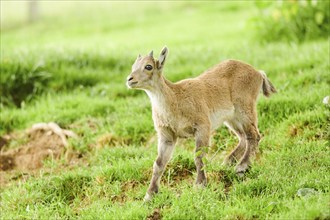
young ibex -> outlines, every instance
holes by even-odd
[[[150,200],[154,193],[158,192],[161,177],[167,164],[171,157],[177,138],[194,137],[196,142],[195,161],[197,172],[196,185],[206,185],[206,178],[203,161],[204,152],[201,148],[209,146],[211,132],[224,123],[228,127],[239,137],[239,145],[225,158],[225,164],[232,164],[239,161],[236,167],[236,172],[241,175],[249,168],[251,156],[255,156],[260,138],[257,122],[256,100],[262,87],[263,94],[267,97],[276,92],[276,90],[263,71],[257,71],[252,66],[236,60],[226,60],[208,70],[196,78],[188,79],[173,83],[166,79],[162,74],[166,58],[169,50],[164,46],[158,60],[153,57],[153,52],[144,57],[138,56],[132,67],[132,72],[127,79],[128,88],[145,90],[151,100],[154,125],[158,135],[158,156],[153,165],[153,173],[150,185],[145,196],[146,201]]]

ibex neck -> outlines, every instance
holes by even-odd
[[[159,82],[154,88],[147,90],[145,90],[149,97],[150,98],[153,109],[158,109],[162,111],[163,110],[167,109],[168,105],[175,100],[175,95],[173,91],[173,83],[163,77],[162,76],[159,80]]]

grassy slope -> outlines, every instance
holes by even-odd
[[[31,176],[28,181],[16,182],[1,190],[0,214],[2,218],[45,218],[49,217],[112,218],[146,218],[158,207],[164,219],[200,218],[235,219],[269,218],[274,219],[302,219],[329,218],[329,142],[329,110],[322,103],[323,96],[329,95],[329,64],[325,58],[329,53],[328,41],[324,40],[299,45],[282,43],[258,44],[244,21],[256,11],[250,3],[243,4],[222,2],[212,5],[199,3],[130,3],[128,7],[118,3],[100,3],[93,5],[87,2],[80,2],[80,11],[65,3],[53,6],[50,15],[45,7],[45,21],[21,28],[6,27],[1,33],[1,65],[7,74],[17,65],[30,67],[40,62],[51,77],[47,92],[28,103],[21,109],[2,107],[1,112],[0,133],[23,129],[39,121],[55,121],[65,127],[71,126],[81,136],[81,140],[72,142],[72,148],[83,153],[85,159],[78,166],[68,167],[65,159],[55,163],[47,162],[45,170]],[[191,142],[185,142],[178,147],[162,181],[161,192],[150,205],[141,202],[147,187],[156,150],[155,142],[145,143],[154,135],[149,101],[143,92],[126,90],[124,83],[136,55],[152,49],[160,50],[165,43],[170,49],[170,54],[164,74],[173,81],[197,75],[207,68],[226,58],[240,59],[266,71],[279,92],[269,100],[261,97],[258,104],[260,129],[264,137],[260,145],[261,151],[260,157],[244,180],[236,178],[232,169],[221,167],[223,154],[218,154],[207,167],[209,174],[209,186],[202,190],[193,189],[192,184],[195,175]],[[209,157],[219,148],[229,149],[235,145],[236,139],[224,129],[218,129]],[[123,144],[99,149],[90,149],[98,139],[108,133],[122,140]],[[317,193],[308,197],[297,197],[297,191],[301,188],[314,188]],[[90,128],[89,123],[96,125],[97,129]],[[51,19],[58,14],[56,21]],[[69,20],[68,13],[74,18]]]

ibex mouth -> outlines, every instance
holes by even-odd
[[[129,88],[134,88],[132,87],[138,83],[138,81],[133,82],[129,81],[128,80],[127,85]]]

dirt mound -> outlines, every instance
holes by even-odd
[[[55,123],[51,122],[52,123],[40,123],[33,125],[31,129],[28,129],[25,135],[27,139],[26,143],[15,149],[10,149],[6,151],[0,153],[0,171],[8,171],[14,169],[20,170],[24,171],[37,169],[42,167],[43,162],[46,158],[57,159],[63,154],[65,150],[68,145],[67,138],[70,137],[77,137],[73,132],[68,130],[62,129]],[[11,140],[7,140],[8,143]]]
[[[147,217],[147,220],[158,220],[162,219],[161,215],[160,210],[161,209],[158,208],[154,209],[153,213]]]

